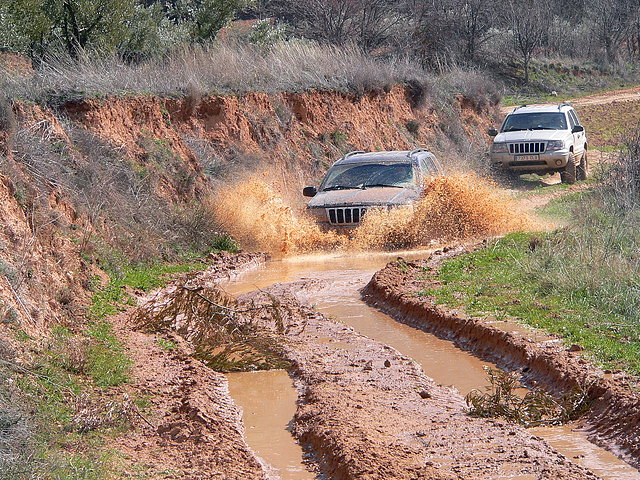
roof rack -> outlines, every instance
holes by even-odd
[[[564,101],[562,103],[558,104],[558,110],[562,110],[560,109],[564,106],[568,106],[570,107],[572,106],[570,102]]]
[[[361,150],[357,150],[345,154],[342,158],[342,159],[346,159],[351,156],[353,155],[365,153],[367,152]]]
[[[428,149],[424,147],[419,147],[421,148],[417,148],[411,151],[407,154],[407,157],[411,158],[414,155],[420,152],[429,152],[429,150]]]
[[[523,104],[519,106],[516,106],[512,112],[512,113],[516,111],[521,108],[527,107],[529,105],[525,104]]]

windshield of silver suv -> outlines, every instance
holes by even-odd
[[[324,191],[376,187],[392,187],[403,188],[415,184],[415,179],[414,170],[411,163],[394,163],[388,164],[378,162],[374,163],[355,163],[332,166],[319,190]]]
[[[501,131],[505,132],[528,130],[562,130],[567,129],[566,116],[560,112],[556,113],[542,112],[540,113],[532,113],[512,114],[507,116]]]

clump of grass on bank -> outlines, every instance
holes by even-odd
[[[103,287],[98,287],[93,297],[89,310],[91,316],[98,320],[102,320],[125,309],[127,305],[135,305],[135,299],[125,290],[128,288],[145,292],[164,285],[171,275],[206,269],[207,265],[201,262],[189,262],[178,264],[144,264],[120,266],[118,270],[110,270],[111,277],[107,285]]]

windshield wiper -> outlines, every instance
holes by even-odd
[[[361,187],[363,189],[370,187],[384,187],[401,188],[405,188],[405,187],[397,185],[387,184],[377,183],[379,184],[366,184]]]
[[[359,186],[348,186],[340,185],[336,185],[334,186],[330,186],[323,189],[322,191],[342,190],[351,189],[355,189],[362,188]]]

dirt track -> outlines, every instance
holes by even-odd
[[[302,393],[301,400],[295,420],[295,433],[303,444],[311,447],[319,460],[322,471],[331,479],[482,479],[505,478],[588,479],[598,478],[557,453],[541,439],[530,434],[520,427],[491,419],[472,418],[466,415],[464,400],[456,390],[438,385],[424,374],[416,363],[392,348],[359,334],[352,329],[300,305],[294,297],[296,290],[328,288],[315,282],[302,282],[278,285],[242,298],[251,304],[268,303],[275,296],[291,309],[284,340],[286,356],[294,365],[292,372]]]
[[[610,91],[574,98],[566,100],[576,107],[592,105],[603,105],[615,102],[640,101],[640,87],[632,87],[632,88]],[[503,106],[501,109],[501,113],[505,115],[511,112],[516,107],[512,106]]]
[[[272,316],[264,314],[254,320],[275,333],[285,358],[291,362],[291,371],[299,392],[298,412],[293,425],[295,436],[315,456],[317,468],[330,479],[507,479],[593,479],[597,477],[557,452],[542,439],[517,426],[498,420],[473,418],[466,415],[464,400],[456,390],[441,386],[426,376],[415,362],[391,347],[370,339],[300,303],[308,294],[326,291],[327,296],[336,288],[328,275],[325,280],[313,279],[275,285],[241,297],[241,304],[251,308],[277,300],[284,315],[279,326]],[[132,459],[154,465],[158,472],[169,466],[185,478],[267,478],[268,474],[243,440],[240,417],[227,392],[225,379],[190,357],[194,347],[169,331],[162,334],[178,341],[180,350],[169,352],[159,350],[154,335],[136,332],[128,336],[127,344],[137,362],[136,376],[141,381],[136,387],[152,394],[154,415],[150,420],[155,429],[141,421],[136,432],[120,441],[118,445]],[[452,324],[447,326],[462,341],[477,337],[478,352],[489,356],[503,354],[512,368],[530,353],[525,343],[523,352],[511,347],[510,354],[501,345],[500,336],[476,335],[473,329],[458,329]],[[366,293],[393,307],[393,299],[381,292],[404,294],[405,274],[391,266],[375,276]],[[190,279],[189,285],[206,284],[241,268],[214,268],[213,272]],[[149,298],[142,308],[152,309],[168,300],[166,293],[177,287],[178,282]],[[543,349],[541,357],[528,362],[534,372],[546,361],[557,357],[560,352]],[[569,377],[549,381],[555,388],[562,388],[573,380]],[[579,356],[567,363],[581,371]],[[175,473],[152,478],[183,478]],[[236,260],[231,256],[224,261],[232,263]],[[122,325],[123,335],[129,327]]]

